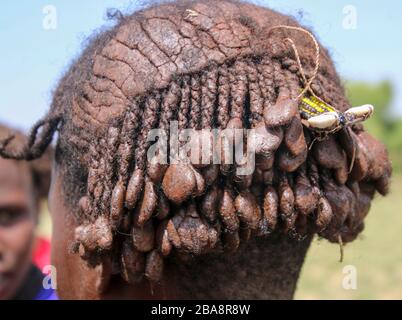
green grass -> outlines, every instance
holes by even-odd
[[[402,299],[402,175],[398,174],[393,178],[391,190],[391,194],[384,198],[377,196],[373,203],[371,210],[366,220],[366,227],[359,239],[345,247],[343,264],[339,262],[339,246],[329,243],[325,240],[315,240],[309,252],[304,266],[295,299]],[[356,266],[357,274],[357,290],[346,290],[342,288],[343,268],[346,264]]]

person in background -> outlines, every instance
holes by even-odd
[[[46,239],[36,239],[35,232],[38,221],[40,202],[47,195],[50,183],[51,163],[51,153],[49,152],[39,159],[31,163],[0,159],[0,300],[14,299],[19,300],[53,300],[58,299],[53,289],[44,288],[43,283],[44,276],[39,268],[49,261],[50,244]],[[24,140],[22,133],[15,133],[16,137],[10,147],[18,147]],[[0,124],[0,136],[4,137],[10,133],[10,129]]]

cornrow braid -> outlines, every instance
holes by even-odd
[[[195,129],[199,129],[200,118],[201,114],[201,82],[200,75],[198,74],[194,74],[191,78],[191,107],[190,111],[189,128]]]
[[[273,61],[272,65],[273,67],[273,79],[275,87],[275,89],[279,91],[280,89],[284,88],[289,89],[289,85],[287,81],[286,80],[285,76],[283,73],[281,65],[278,61]]]
[[[248,89],[250,97],[250,109],[251,113],[250,114],[249,121],[252,127],[256,127],[254,126],[264,120],[263,119],[263,106],[264,108],[263,102],[264,102],[259,81],[260,74],[255,62],[251,58],[247,60],[247,74],[249,87]]]
[[[245,73],[246,69],[246,64],[242,61],[236,60],[232,68],[230,69],[229,73],[231,88],[231,118],[237,118],[241,119],[245,116],[245,112],[244,108],[247,91],[247,78]]]
[[[175,80],[166,92],[162,96],[162,105],[160,123],[160,128],[168,131],[170,124],[172,120],[176,119],[178,107],[179,107],[181,89],[179,84]]]
[[[211,129],[214,122],[214,113],[216,104],[217,94],[217,90],[218,72],[216,66],[212,65],[202,76],[201,82],[202,94],[201,103],[202,107],[201,118],[201,128],[206,129]]]
[[[183,77],[183,80],[181,86],[181,97],[180,104],[178,112],[178,129],[180,130],[179,135],[179,148],[185,144],[185,135],[183,130],[187,128],[189,124],[190,113],[191,89],[191,77],[187,75]],[[178,154],[179,158],[184,155]],[[177,154],[174,150],[172,154]]]
[[[181,89],[180,85],[176,79],[171,85],[169,89],[162,97],[162,101],[161,116],[159,126],[159,128],[165,132],[167,138],[165,142],[167,143],[170,132],[170,127],[171,121],[176,120],[180,112],[178,110],[180,104],[181,96]],[[169,163],[169,157],[168,155],[172,154],[176,154],[176,150],[169,150],[170,144],[169,142],[168,144],[164,146],[163,150],[167,152],[166,158]]]
[[[105,185],[109,182],[105,179],[104,175],[107,169],[106,158],[103,154],[103,150],[107,150],[107,141],[104,137],[104,135],[101,135],[102,138],[99,140],[98,145],[97,152],[95,156],[99,159],[99,165],[97,171],[97,176],[99,180],[97,182],[94,191],[93,203],[96,216],[102,215],[106,213],[105,207],[110,205],[102,202],[103,194],[105,190]],[[110,158],[113,155],[109,155]]]
[[[97,187],[101,180],[100,173],[100,165],[99,154],[97,149],[97,145],[99,149],[99,144],[95,145],[89,145],[89,158],[90,160],[88,168],[87,187],[87,196],[88,206],[81,208],[84,214],[87,219],[95,218],[95,215],[100,213],[96,208],[95,203],[95,194]],[[89,208],[93,208],[93,210],[89,210]]]
[[[181,98],[179,110],[178,115],[178,125],[179,129],[184,129],[187,127],[189,120],[190,100],[190,96],[191,80],[190,76],[184,76],[183,78],[181,90]]]
[[[218,122],[219,128],[226,128],[229,121],[230,115],[230,103],[229,105],[230,97],[230,86],[228,69],[226,65],[221,65],[218,69],[218,75],[219,79],[218,82],[219,86],[218,87]]]
[[[121,127],[113,126],[109,128],[107,135],[106,148],[105,167],[103,173],[103,192],[102,199],[100,199],[100,207],[103,212],[108,212],[110,209],[110,202],[114,184],[116,172],[118,172],[117,167],[118,164],[116,160],[116,156],[118,153],[120,133],[121,133]]]
[[[131,166],[131,161],[133,157],[138,141],[135,139],[138,134],[142,112],[141,103],[140,99],[135,99],[132,105],[128,108],[126,112],[122,129],[121,134],[122,139],[120,144],[118,153],[120,157],[119,172],[119,180],[126,184],[130,170]]]
[[[258,75],[258,83],[260,88],[264,106],[264,109],[268,107],[276,98],[276,95],[274,83],[274,72],[273,67],[270,60],[269,61],[266,57],[262,57],[260,63],[256,65],[259,72]]]
[[[157,125],[158,119],[158,111],[161,106],[161,97],[159,93],[157,93],[149,96],[145,102],[144,108],[143,119],[143,123],[138,139],[138,149],[135,154],[135,168],[141,170],[145,170],[145,157],[149,142],[147,142],[148,132]]]

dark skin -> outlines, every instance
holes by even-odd
[[[51,188],[49,194],[49,208],[51,213],[53,225],[52,246],[52,263],[57,269],[57,289],[60,299],[219,299],[292,299],[303,262],[312,238],[311,235],[301,242],[290,240],[286,234],[276,234],[264,239],[252,241],[240,248],[236,254],[230,254],[190,259],[187,263],[173,256],[165,265],[164,276],[162,281],[158,284],[152,284],[147,280],[143,280],[135,285],[130,285],[123,280],[120,275],[114,274],[108,260],[104,259],[102,263],[94,268],[89,267],[86,261],[77,254],[72,254],[70,249],[74,239],[74,230],[79,224],[75,218],[76,208],[72,208],[66,201],[63,187],[63,169],[56,163],[53,168]]]
[[[63,179],[59,166],[55,165],[52,174],[52,181],[49,194],[49,209],[51,213],[53,226],[52,243],[52,263],[57,267],[57,276],[58,294],[61,299],[111,299],[115,298],[128,299],[163,299],[174,298],[171,290],[167,290],[169,294],[157,286],[153,288],[153,295],[150,284],[145,280],[134,287],[129,286],[117,277],[111,277],[111,272],[110,263],[106,260],[100,265],[95,268],[91,268],[78,254],[73,254],[69,253],[71,244],[74,240],[74,231],[78,224],[72,213],[72,209],[66,206],[62,187]],[[102,290],[98,290],[102,287],[106,287],[106,290]]]
[[[13,297],[22,283],[29,269],[34,242],[34,231],[37,221],[37,208],[33,193],[33,186],[30,168],[28,163],[0,159],[0,300],[9,299]]]

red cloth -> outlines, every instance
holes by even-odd
[[[50,265],[50,254],[51,250],[50,241],[47,239],[42,237],[38,237],[36,240],[36,245],[33,254],[32,260],[35,265],[42,271],[45,266]]]

